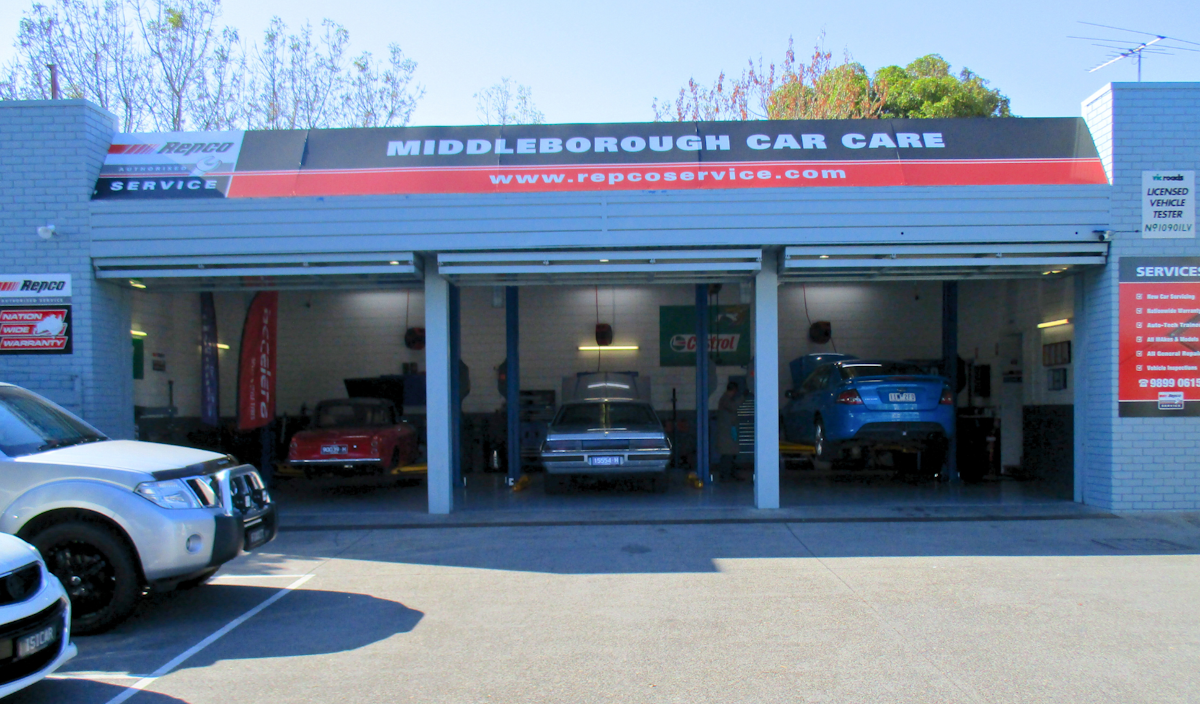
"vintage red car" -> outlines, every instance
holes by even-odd
[[[413,466],[418,457],[418,433],[414,427],[401,419],[394,403],[388,400],[371,398],[350,398],[322,401],[317,404],[310,427],[297,433],[290,442],[288,464],[294,470],[300,470],[307,476],[326,474],[350,475],[363,474],[398,474],[424,470]]]

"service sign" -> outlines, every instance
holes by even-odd
[[[1195,171],[1144,171],[1142,175],[1142,238],[1196,238]]]
[[[227,194],[231,175],[236,165],[245,132],[240,131],[225,132],[116,134],[108,152],[93,194],[93,200],[124,197],[147,199],[203,198],[221,198]]]
[[[746,305],[722,305],[709,307],[708,345],[711,357],[715,364],[725,366],[747,366],[751,360],[750,338],[750,307]],[[660,306],[660,366],[695,366],[697,343],[697,315],[695,306]]]
[[[0,355],[35,354],[72,354],[71,287],[71,276],[67,274],[19,274],[15,275],[0,275]]]
[[[1124,417],[1173,416],[1200,416],[1200,257],[1166,258],[1121,258],[1119,266],[1119,416]]]
[[[390,194],[579,192],[890,186],[1104,184],[1108,181],[1086,125],[1079,118],[1025,118],[1017,119],[837,120],[418,127],[117,135],[95,187],[93,198],[243,198]]]

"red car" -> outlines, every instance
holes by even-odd
[[[418,456],[418,434],[413,426],[401,420],[396,407],[391,401],[371,398],[351,398],[323,401],[317,404],[310,428],[298,433],[291,440],[287,464],[309,476],[320,474],[398,474],[425,469],[412,467]]]

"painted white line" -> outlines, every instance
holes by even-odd
[[[307,576],[302,574],[226,574],[213,577],[212,581],[225,579],[278,578],[293,578],[291,579]]]
[[[162,666],[146,677],[139,680],[106,703],[109,704],[120,704],[126,701],[150,685],[158,679],[168,674],[180,665],[240,625],[311,579],[315,575],[309,574],[301,577],[253,608],[238,617]]]

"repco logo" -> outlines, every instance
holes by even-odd
[[[712,335],[708,337],[709,352],[732,352],[737,349],[741,334],[729,333],[728,334]],[[680,353],[694,353],[696,349],[696,334],[674,334],[670,340],[670,345],[673,352]]]
[[[199,153],[224,153],[233,148],[233,142],[191,143],[168,142],[156,153],[161,154],[170,154],[187,155]]]
[[[66,281],[50,281],[24,280],[19,290],[24,292],[39,293],[47,291],[61,291],[65,289]]]

